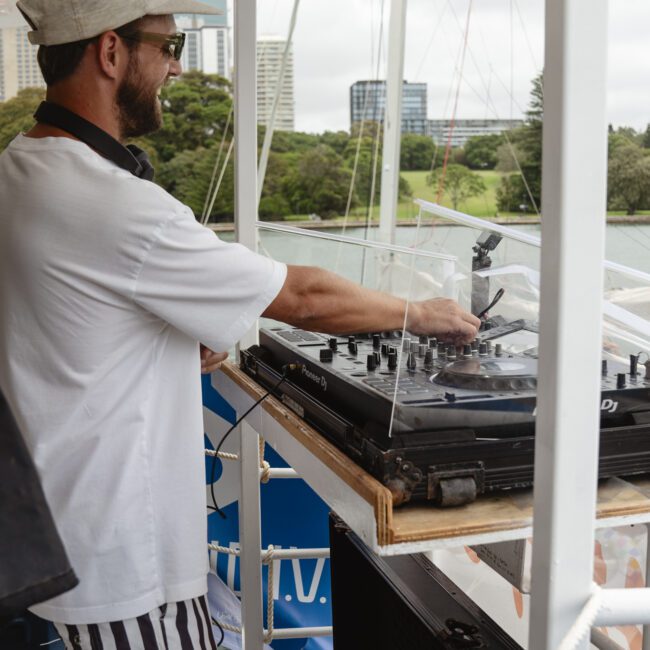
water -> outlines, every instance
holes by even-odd
[[[606,259],[650,274],[650,224],[608,224],[606,234]],[[471,256],[471,247],[476,237],[477,231],[470,228],[442,225],[424,227],[419,231],[414,227],[397,227],[395,243],[409,247],[419,242],[421,249],[451,253],[463,258]],[[341,255],[331,243],[316,244],[313,240],[299,242],[300,238],[279,233],[266,233],[262,239],[265,249],[272,257],[289,263],[321,265],[332,268],[332,255]],[[524,264],[534,269],[539,269],[539,250],[531,246],[509,241],[501,244],[493,256],[495,265],[506,262]],[[523,232],[539,235],[540,225],[511,226]],[[362,239],[365,233],[364,228],[350,228],[345,231],[346,236]],[[583,241],[572,242],[576,248],[589,244],[588,233]],[[233,241],[233,233],[223,233],[219,236],[226,241]],[[327,229],[328,234],[342,234],[342,229]],[[377,233],[376,228],[370,231],[371,238]],[[353,253],[350,246],[346,252]]]

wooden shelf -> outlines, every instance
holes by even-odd
[[[480,497],[473,503],[463,507],[443,509],[424,504],[409,504],[393,509],[391,492],[275,398],[269,396],[247,420],[294,468],[307,483],[377,552],[386,555],[431,550],[437,548],[495,542],[529,536],[532,531],[533,490],[521,490]],[[597,516],[604,525],[650,522],[650,479],[630,481],[610,478],[599,486]],[[233,364],[224,364],[221,373],[216,373],[213,380],[217,389],[225,394],[239,412],[264,395],[266,391]]]

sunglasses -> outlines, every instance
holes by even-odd
[[[161,50],[178,62],[181,58],[186,38],[186,34],[181,32],[172,35],[140,31],[127,36],[119,34],[121,38],[137,42],[148,43],[159,45]]]

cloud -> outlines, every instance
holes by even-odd
[[[358,80],[376,76],[382,0],[301,0],[294,42],[296,125],[299,130],[316,132],[349,128],[349,86]],[[532,78],[539,72],[543,63],[544,33],[544,0],[491,0],[485,3],[474,0],[469,29],[468,46],[458,98],[457,117],[520,117],[528,104]],[[405,54],[405,79],[428,83],[429,113],[430,118],[450,117],[458,84],[458,68],[467,17],[468,0],[409,0]],[[650,120],[650,72],[647,33],[650,16],[650,3],[646,0],[627,0],[610,4],[608,51],[609,71],[608,98],[608,120],[617,125],[627,124],[641,130]],[[294,0],[267,1],[260,3],[259,32],[286,35]],[[384,0],[383,49],[379,76],[384,77],[390,3]]]

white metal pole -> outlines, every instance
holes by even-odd
[[[258,434],[247,422],[243,422],[240,428],[241,490],[239,514],[241,591],[242,609],[242,634],[243,650],[263,650],[264,642],[263,611],[262,566],[260,557],[261,545],[261,521],[259,469],[259,449]]]
[[[404,50],[407,0],[392,0],[389,24],[388,61],[386,92],[386,108],[384,118],[384,133],[382,163],[379,237],[382,242],[395,243],[396,216],[399,190],[403,82],[404,68]]]
[[[236,240],[252,250],[257,250],[257,233],[256,229],[257,213],[257,115],[256,24],[256,0],[237,0],[234,4],[234,57],[235,153],[235,228]],[[258,342],[254,331],[242,339],[240,346],[245,347]]]
[[[297,18],[297,14],[299,6],[299,0],[294,0],[294,5],[290,21],[290,25],[274,95],[271,113],[267,125],[258,168],[257,189],[257,200],[258,208],[260,201],[264,183],[273,136],[275,129],[275,125],[277,113],[285,79],[289,53],[291,46]]]
[[[547,0],[544,93],[542,259],[541,263],[540,350],[537,417],[531,615],[529,642],[530,650],[554,650],[561,641],[591,595],[598,454],[601,331],[606,197],[606,86],[607,0]],[[587,636],[577,648],[588,648]]]
[[[650,589],[650,524],[646,524],[646,551],[645,582],[645,587]],[[646,624],[643,627],[642,650],[650,650],[650,625]]]

